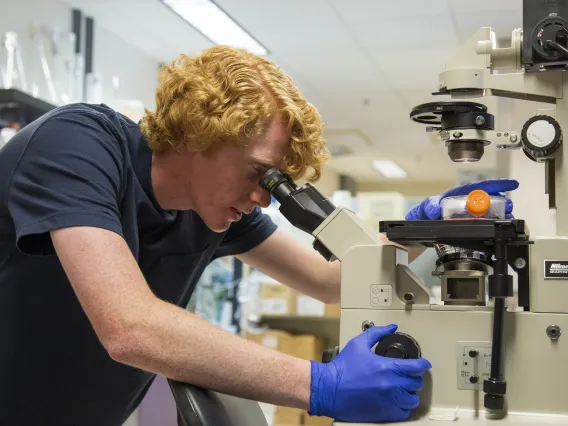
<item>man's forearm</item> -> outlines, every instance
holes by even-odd
[[[258,401],[304,409],[309,409],[310,381],[310,362],[281,353],[246,340],[212,325],[206,321],[187,311],[157,299],[148,309],[145,315],[140,316],[138,324],[133,325],[125,344],[126,349],[117,357],[118,361],[180,381],[190,383],[221,392]]]

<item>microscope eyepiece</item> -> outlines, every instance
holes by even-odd
[[[297,189],[296,185],[288,175],[273,167],[264,173],[259,182],[260,186],[267,191],[280,203],[291,193]]]

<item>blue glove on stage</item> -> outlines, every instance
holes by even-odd
[[[384,327],[372,327],[351,340],[339,354],[328,364],[311,361],[311,389],[309,414],[315,416],[327,416],[344,422],[390,422],[407,420],[411,410],[419,406],[419,399],[416,394],[423,386],[422,375],[432,367],[426,359],[416,359],[408,360],[382,357],[372,352],[372,347],[384,337],[392,333],[398,328],[395,324]]]
[[[460,196],[469,194],[472,190],[482,190],[491,195],[500,195],[504,196],[504,192],[511,191],[517,189],[519,185],[518,181],[511,179],[493,179],[472,183],[466,184],[459,186],[447,191],[442,194],[426,198],[422,203],[409,211],[406,216],[406,220],[437,220],[441,219],[441,212],[440,203],[443,198],[454,196]],[[506,209],[505,207],[506,218],[512,219],[513,202],[506,196]]]

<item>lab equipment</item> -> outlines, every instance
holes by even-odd
[[[405,216],[405,220],[436,220],[442,218],[441,211],[441,202],[448,197],[457,197],[467,195],[473,191],[478,190],[482,190],[491,196],[498,195],[502,195],[503,193],[517,189],[519,185],[517,181],[513,179],[491,179],[483,181],[465,184],[458,186],[438,195],[429,197],[424,200],[417,206],[411,209]],[[513,209],[513,203],[505,194],[505,212],[508,218],[512,218],[510,215]]]
[[[260,182],[281,204],[280,210],[291,223],[314,236],[314,248],[327,259],[341,261],[341,296],[340,345],[324,353],[324,361],[332,361],[359,332],[374,325],[398,324],[397,332],[373,350],[382,356],[406,359],[423,357],[432,363],[432,369],[424,375],[424,389],[419,392],[420,404],[410,415],[416,426],[429,425],[436,421],[454,421],[461,426],[512,425],[568,425],[568,406],[564,388],[568,380],[568,341],[563,334],[568,328],[568,171],[568,152],[562,147],[562,129],[568,128],[568,74],[562,71],[568,67],[568,1],[541,2],[525,0],[523,4],[523,29],[512,31],[512,46],[498,49],[494,32],[489,28],[480,28],[450,61],[440,76],[439,93],[450,95],[454,100],[421,105],[412,110],[411,117],[445,142],[450,160],[457,162],[478,161],[491,143],[500,149],[522,149],[530,160],[546,163],[548,206],[557,210],[557,235],[553,237],[532,237],[523,218],[475,220],[430,220],[382,221],[379,230],[370,229],[350,210],[332,205],[310,183],[298,188],[289,178],[272,170]],[[468,259],[469,271],[465,276],[447,276],[446,292],[455,296],[446,298],[441,304],[431,304],[429,291],[408,267],[408,253],[399,246],[380,244],[375,231],[380,231],[392,242],[406,246],[435,247],[446,245],[482,254],[484,258]],[[522,129],[494,129],[494,118],[486,104],[462,100],[477,96],[491,104],[497,96],[550,103],[550,107],[528,118]],[[513,301],[513,278],[516,274],[518,286],[517,309],[506,309]],[[481,284],[486,285],[488,298],[482,297]],[[433,219],[441,219],[439,198],[434,204],[440,213]],[[336,426],[344,426],[352,423],[336,421]]]
[[[27,83],[25,71],[22,58],[22,49],[18,33],[11,31],[3,33],[0,39],[0,87],[7,89],[15,88],[16,87],[24,91],[27,91]]]
[[[505,207],[506,201],[504,196],[491,196],[482,190],[475,190],[466,195],[449,197],[444,198],[441,202],[441,211],[443,220],[450,220],[467,218],[474,219],[505,219]]]

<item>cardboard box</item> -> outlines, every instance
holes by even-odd
[[[295,426],[302,425],[304,415],[304,411],[299,409],[286,407],[282,407],[278,406],[275,411],[274,418],[274,426]]]
[[[293,356],[296,354],[295,346],[296,344],[294,336],[293,336],[286,332],[277,330],[268,330],[261,333],[255,333],[247,332],[245,336],[246,339],[286,354]]]
[[[309,416],[308,412],[304,412],[303,423],[303,425],[312,426],[332,426],[333,419],[326,417],[315,417]]]
[[[322,338],[310,335],[300,335],[294,337],[295,351],[295,356],[302,359],[308,360],[312,360],[321,362],[322,355],[325,348],[325,340]]]
[[[302,294],[298,294],[296,302],[296,312],[297,316],[316,317],[324,317],[325,313],[325,309],[326,305],[322,302],[312,297]]]
[[[327,304],[325,307],[325,317],[332,318],[340,318],[340,304]]]
[[[296,302],[296,315],[299,316],[315,317],[340,318],[340,304],[326,304],[312,297],[301,294],[298,294]]]
[[[296,304],[297,292],[294,290],[288,287],[278,283],[261,283],[261,315],[270,316],[292,316],[296,315]]]

